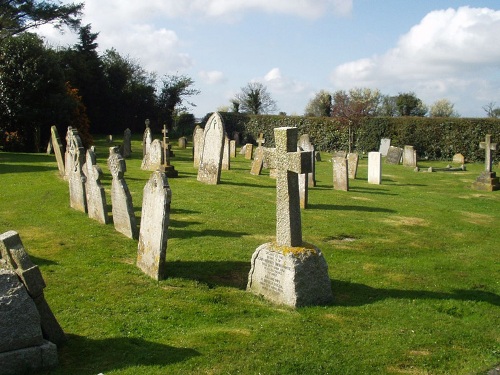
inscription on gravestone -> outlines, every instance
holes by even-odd
[[[220,181],[221,168],[224,144],[224,137],[225,131],[223,121],[220,115],[216,111],[209,119],[205,127],[203,138],[203,149],[201,155],[199,168],[197,178],[198,181],[214,185],[219,183]]]

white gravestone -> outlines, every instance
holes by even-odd
[[[229,139],[226,134],[224,137],[224,139],[223,154],[221,167],[223,171],[224,170],[230,170],[230,154]]]
[[[387,138],[382,138],[380,142],[379,152],[380,152],[383,157],[387,156],[391,143],[391,139]]]
[[[348,178],[351,179],[356,179],[357,172],[359,161],[359,155],[356,153],[348,153],[347,157],[348,167]]]
[[[220,181],[222,159],[224,138],[225,131],[223,121],[219,114],[216,111],[208,120],[204,130],[203,143],[203,149],[201,154],[199,170],[198,171],[197,180],[204,183],[212,185],[218,184]]]
[[[404,146],[403,157],[403,164],[404,166],[415,167],[417,166],[416,153],[413,146],[406,145]]]
[[[163,149],[161,141],[157,139],[153,140],[149,146],[149,150],[146,155],[145,155],[141,164],[141,169],[143,170],[154,171],[158,169],[163,164],[164,160]]]
[[[156,280],[161,280],[165,278],[165,262],[167,246],[169,218],[170,213],[171,193],[167,177],[164,172],[158,171],[154,171],[144,189],[140,230],[138,247],[137,266],[147,275]]]
[[[342,156],[336,156],[332,158],[333,172],[333,188],[336,190],[349,191],[348,167],[348,163],[346,158]]]
[[[102,169],[97,165],[94,147],[91,147],[91,149],[87,150],[86,157],[86,162],[84,166],[84,170],[86,177],[86,183],[87,209],[89,218],[91,218],[103,224],[108,224],[108,215],[105,192],[104,188],[100,180],[103,174]]]
[[[381,156],[381,152],[368,152],[368,184],[381,184],[382,171]]]
[[[152,141],[152,137],[151,130],[149,126],[150,124],[150,120],[146,118],[145,123],[146,127],[144,132],[143,135],[143,144],[142,142],[143,150],[143,158],[148,154],[150,145]]]
[[[193,162],[194,168],[198,169],[199,167],[202,149],[203,149],[203,140],[204,130],[198,125],[197,125],[194,130],[193,135]]]

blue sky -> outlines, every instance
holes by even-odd
[[[197,105],[189,110],[198,117],[230,105],[230,100],[249,82],[258,81],[264,84],[277,104],[278,110],[291,114],[302,115],[309,100],[320,90],[334,91],[362,87],[379,89],[382,94],[396,95],[400,92],[413,92],[429,106],[439,99],[447,98],[462,117],[485,117],[482,107],[491,102],[500,103],[500,1],[393,0],[147,0],[85,0],[83,23],[92,25],[92,32],[100,32],[97,40],[101,52],[113,46],[121,54],[129,57],[160,77],[166,74],[184,74],[190,76],[201,93],[191,100]],[[38,31],[52,46],[76,44],[76,36],[68,31],[62,35],[45,25]]]

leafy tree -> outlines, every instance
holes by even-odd
[[[393,117],[398,115],[398,109],[396,103],[396,96],[382,95],[381,100],[377,115],[383,117]]]
[[[231,99],[232,108],[232,112],[237,113],[239,113],[239,109],[240,105],[239,101],[235,99],[233,99],[232,101]]]
[[[195,106],[195,104],[184,100],[188,97],[199,94],[200,91],[191,87],[195,82],[189,77],[184,75],[166,75],[163,79],[163,86],[158,97],[157,102],[159,113],[159,121],[166,124],[169,131],[173,129],[174,119],[175,113],[185,111],[187,108],[184,102],[188,105]]]
[[[89,120],[86,112],[86,108],[83,103],[81,96],[78,95],[78,89],[72,88],[70,84],[66,81],[66,91],[68,96],[74,103],[72,110],[71,109],[69,120],[67,125],[78,130],[80,137],[85,148],[88,148],[93,142],[92,137],[89,132],[90,128]]]
[[[252,114],[265,114],[275,112],[277,108],[276,103],[271,97],[267,90],[266,86],[259,82],[250,82],[245,87],[241,88],[241,92],[236,95],[234,100],[240,104],[239,108],[244,112]]]
[[[427,108],[424,104],[412,91],[408,93],[399,93],[396,99],[396,104],[398,111],[399,116],[424,116],[427,112]]]
[[[310,100],[305,109],[304,116],[319,117],[330,117],[332,112],[332,95],[324,90],[321,90]]]
[[[459,115],[454,109],[454,104],[449,101],[450,100],[445,99],[441,99],[439,100],[438,100],[431,106],[429,114],[430,114],[430,117],[459,117]]]
[[[80,23],[80,18],[84,3],[63,5],[58,2],[50,0],[44,0],[40,1],[34,0],[0,0],[0,40],[19,34],[33,28],[46,24],[53,24],[55,28],[60,28],[64,25],[68,26],[73,29],[77,29]]]
[[[500,107],[496,106],[496,104],[495,102],[491,102],[481,108],[486,112],[488,117],[493,118],[500,118]]]

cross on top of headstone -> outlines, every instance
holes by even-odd
[[[257,140],[258,147],[263,147],[261,146],[265,143],[265,139],[263,137],[263,133],[261,133],[260,132],[259,137]]]
[[[163,146],[164,164],[167,166],[171,165],[170,164],[170,155],[168,151],[168,147],[169,139],[167,135],[168,135],[168,130],[165,123],[164,123],[162,131],[163,135]]]
[[[302,246],[302,238],[300,208],[300,202],[298,180],[298,174],[307,173],[311,172],[311,152],[297,152],[297,128],[291,127],[274,128],[276,149],[268,151],[271,167],[276,169],[276,241],[277,245],[282,246],[298,247]]]
[[[480,147],[481,149],[485,149],[485,169],[488,173],[492,171],[492,166],[491,151],[493,151],[497,149],[497,144],[495,143],[491,143],[491,135],[487,134],[485,138],[485,142],[480,142]]]

